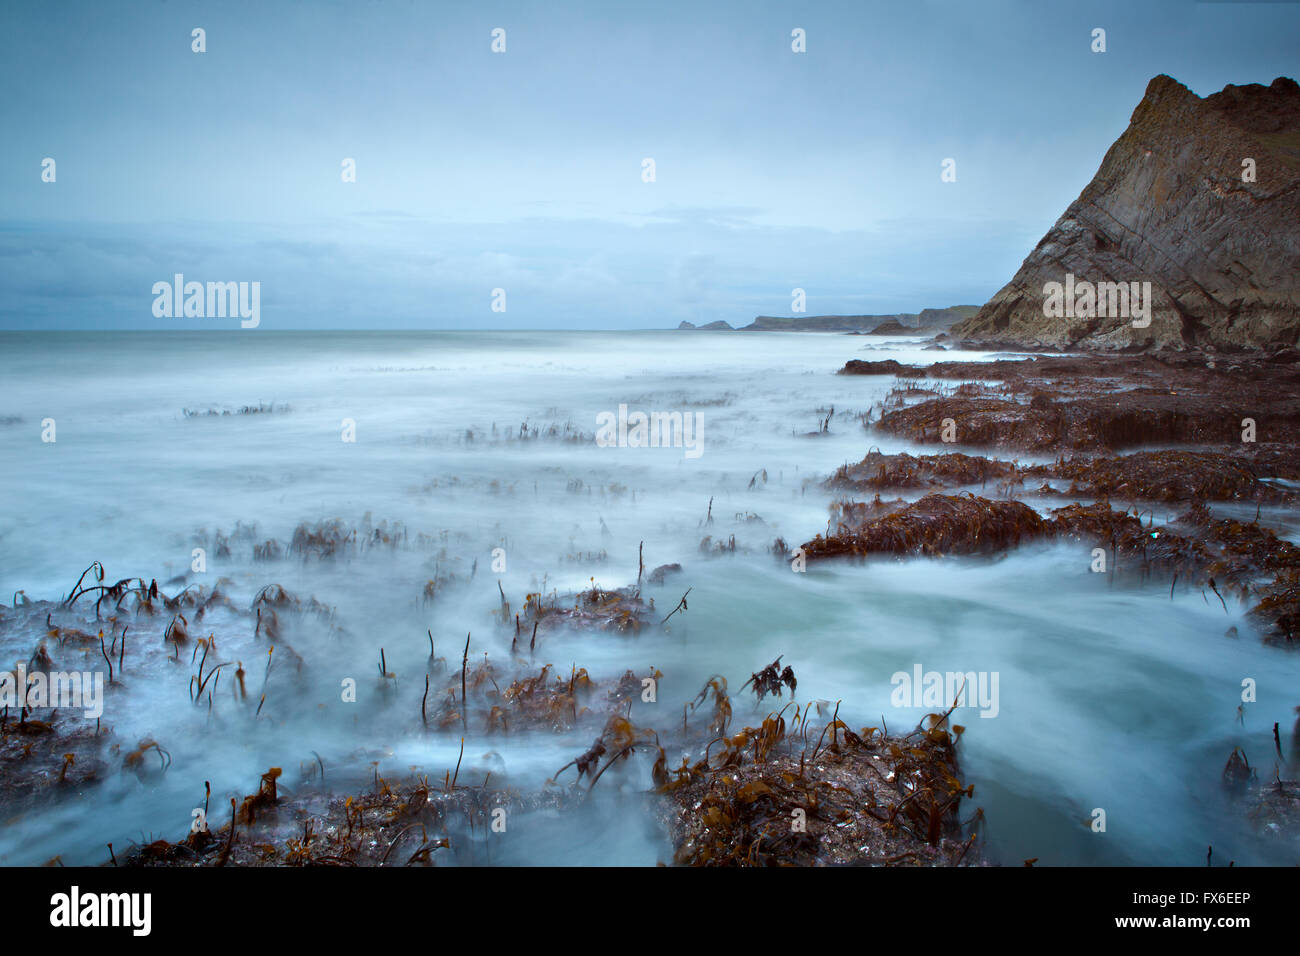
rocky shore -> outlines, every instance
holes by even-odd
[[[894,375],[894,387],[875,415],[864,419],[864,430],[937,446],[935,454],[886,454],[875,450],[826,479],[825,486],[844,494],[832,507],[830,528],[801,545],[807,561],[874,556],[993,555],[1024,544],[1055,539],[1078,541],[1108,573],[1126,575],[1152,588],[1198,589],[1208,602],[1223,603],[1229,594],[1246,603],[1266,642],[1293,653],[1300,645],[1300,548],[1261,514],[1266,506],[1275,515],[1293,511],[1300,493],[1300,352],[1280,345],[1270,350],[1231,356],[1191,353],[1126,356],[1099,354],[1011,359],[986,363],[946,362],[923,368],[850,361],[841,375]],[[1300,786],[1279,774],[1265,783],[1235,750],[1224,768],[1225,787],[1243,797],[1242,810],[1262,833],[1300,835]],[[1285,756],[1276,727],[1279,768],[1295,767],[1299,754]]]
[[[795,701],[797,674],[779,659],[754,671],[738,688],[723,675],[713,675],[672,724],[655,727],[634,724],[630,707],[659,672],[590,675],[584,667],[556,670],[537,645],[558,627],[600,639],[624,639],[673,628],[673,615],[687,611],[686,593],[669,614],[643,598],[638,585],[569,595],[528,595],[516,614],[504,593],[494,613],[504,634],[514,634],[508,659],[471,656],[469,639],[459,661],[436,655],[432,636],[419,710],[383,734],[433,734],[481,750],[484,742],[515,735],[589,731],[593,742],[539,787],[518,785],[475,762],[388,780],[375,761],[370,788],[350,790],[318,756],[269,767],[242,798],[195,792],[201,826],[103,851],[103,866],[470,865],[493,862],[488,832],[517,813],[581,812],[608,772],[649,765],[650,786],[639,798],[672,840],[672,863],[691,865],[973,865],[980,862],[978,809],[964,809],[974,790],[959,780],[958,741],[964,728],[949,722],[950,711],[930,714],[916,729],[852,728],[839,718],[839,704]],[[81,798],[120,773],[156,783],[171,767],[165,739],[124,739],[114,731],[115,720],[144,701],[133,691],[158,662],[193,671],[190,689],[196,707],[211,708],[226,656],[239,659],[232,715],[228,698],[220,705],[234,733],[255,733],[266,703],[323,678],[319,662],[304,658],[282,639],[285,631],[310,618],[318,627],[331,618],[325,605],[269,584],[246,609],[229,600],[222,585],[168,592],[137,577],[110,583],[94,564],[62,602],[26,601],[0,610],[0,636],[46,622],[28,663],[45,676],[61,667],[93,668],[104,674],[108,690],[104,719],[90,722],[70,711],[4,713],[0,726],[0,799],[9,814],[32,811],[45,802]],[[741,699],[752,694],[763,717],[750,727],[734,714]],[[242,660],[253,660],[260,646],[267,662],[264,676],[247,673]],[[355,540],[346,528],[333,528],[333,541]],[[666,566],[645,576],[660,581],[676,568]],[[380,659],[381,684],[396,681]],[[191,637],[201,621],[208,638]],[[294,540],[322,538],[310,529]]]
[[[1248,601],[1274,641],[1290,646],[1300,638],[1300,549],[1260,522],[1258,509],[1266,505],[1294,506],[1300,487],[1300,356],[1288,348],[1269,354],[1216,360],[1208,356],[1085,356],[976,363],[943,363],[896,373],[899,384],[865,428],[921,443],[967,449],[922,456],[870,453],[855,465],[843,467],[827,481],[827,487],[877,495],[869,505],[847,500],[838,505],[836,530],[804,545],[810,557],[879,552],[912,554],[986,551],[1037,538],[1072,536],[1113,554],[1119,564],[1185,586],[1232,591]],[[1245,504],[1257,510],[1253,520],[1214,516],[1217,503]],[[921,489],[930,495],[917,502],[883,503],[880,494]],[[1024,463],[1005,454],[1032,454],[1038,462]],[[862,367],[849,362],[842,374],[864,374]],[[1155,509],[1179,514],[1157,523]],[[968,454],[981,447],[999,454]]]

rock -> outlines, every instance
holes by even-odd
[[[668,576],[679,573],[683,570],[679,563],[672,563],[659,566],[650,572],[647,580],[653,584],[660,585],[664,583]]]
[[[980,306],[960,305],[939,309],[923,309],[918,317],[917,328],[925,330],[937,330],[948,329],[960,322],[973,316],[979,312]]]
[[[881,517],[868,507],[858,522],[856,510],[842,509],[840,526],[828,537],[818,536],[801,546],[809,560],[851,555],[888,554],[937,556],[951,554],[988,554],[1048,535],[1052,527],[1033,509],[1018,501],[995,501],[971,495],[964,497],[931,494]]]
[[[915,331],[904,326],[899,322],[895,320],[889,320],[873,328],[869,334],[878,335],[889,335],[908,334]]]
[[[1202,99],[1169,76],[1155,76],[1131,118],[1129,127],[1110,148],[1094,178],[1025,260],[1015,277],[973,316],[954,327],[952,333],[967,344],[1109,350],[1209,348],[1234,351],[1274,344],[1295,345],[1300,335],[1300,84],[1280,77],[1270,85],[1232,86]],[[1047,317],[1044,312],[1046,282],[1065,283],[1067,274],[1089,282],[1151,282],[1150,327],[1135,328],[1130,317]],[[1243,182],[1244,161],[1253,160],[1256,181]]]
[[[902,374],[923,375],[923,372],[904,365],[893,359],[874,361],[855,360],[849,360],[846,364],[837,374],[848,375],[883,375],[888,374],[897,375]]]

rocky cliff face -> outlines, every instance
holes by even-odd
[[[1300,333],[1300,85],[1282,77],[1269,85],[1232,86],[1203,100],[1169,76],[1153,78],[1128,127],[1108,151],[1097,174],[1028,257],[1011,281],[973,316],[954,327],[952,334],[967,343],[1094,349],[1183,348],[1245,349],[1281,342],[1295,344]],[[1141,304],[1124,312],[1121,291],[1142,292],[1150,282],[1150,315],[1141,316]],[[1099,283],[1124,283],[1110,288],[1094,296]]]

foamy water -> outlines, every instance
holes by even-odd
[[[437,779],[456,762],[460,735],[421,733],[419,707],[431,628],[438,655],[454,662],[472,631],[471,659],[508,660],[511,634],[492,622],[500,585],[517,610],[526,593],[634,583],[642,541],[647,569],[677,561],[684,572],[646,590],[665,615],[689,586],[689,607],[668,633],[552,635],[538,650],[538,664],[586,667],[595,678],[660,669],[659,703],[635,705],[638,725],[672,724],[711,672],[726,674],[733,688],[780,653],[799,675],[799,700],[839,700],[850,725],[909,729],[926,710],[891,706],[892,673],[923,669],[999,673],[999,713],[990,720],[962,710],[964,769],[988,818],[988,855],[1003,862],[1203,864],[1207,844],[1223,862],[1291,862],[1295,852],[1253,837],[1220,790],[1222,764],[1237,745],[1271,778],[1274,720],[1289,741],[1300,671],[1296,657],[1262,645],[1238,606],[1155,582],[1145,587],[1091,572],[1085,547],[1029,547],[998,558],[818,564],[799,575],[766,551],[777,536],[794,546],[826,528],[831,498],[819,481],[869,449],[921,451],[862,428],[857,418],[881,402],[893,379],[833,375],[851,357],[925,363],[952,357],[907,339],[765,333],[278,333],[260,330],[234,334],[0,334],[0,595],[57,600],[94,559],[109,576],[211,583],[225,576],[243,607],[270,582],[337,608],[333,622],[304,616],[284,636],[305,663],[303,678],[273,670],[262,717],[255,720],[222,689],[211,712],[190,702],[188,656],[172,664],[160,642],[130,651],[122,685],[110,691],[104,719],[125,742],[153,734],[174,758],[168,773],[144,782],[113,767],[100,787],[45,804],[0,828],[2,862],[102,862],[105,844],[182,837],[209,779],[215,806],[252,790],[268,765],[284,766],[287,790],[318,756],[340,789],[416,769]],[[635,763],[608,773],[581,814],[531,816],[473,857],[475,862],[654,864],[672,850],[647,808],[648,767]],[[533,788],[591,744],[591,733],[485,736],[470,732],[462,774]],[[369,548],[343,560],[252,560],[254,543],[288,540],[298,524],[337,519],[350,526],[403,530],[399,546]],[[600,413],[633,410],[698,414],[702,455],[693,459],[681,448],[599,447],[593,438]],[[223,658],[242,657],[257,688],[266,654],[243,620],[217,612],[195,631],[220,630]],[[30,655],[41,626],[5,636],[0,661]],[[424,582],[449,572],[462,582],[423,602]],[[1243,677],[1258,681],[1258,700],[1236,719]],[[703,537],[737,542],[734,554],[701,554]],[[735,700],[738,721],[762,719],[752,697]],[[384,692],[377,677],[380,646],[397,683]],[[356,678],[358,702],[342,703],[338,685]],[[1089,830],[1093,808],[1106,809],[1107,833]],[[190,572],[194,547],[208,551],[204,574]],[[231,538],[229,558],[212,549],[217,531]],[[264,404],[270,413],[204,415]],[[53,419],[57,441],[42,442],[43,420]],[[506,571],[492,572],[494,548],[503,549]],[[814,434],[833,406],[829,434]]]

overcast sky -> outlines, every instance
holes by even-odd
[[[888,313],[987,300],[1085,185],[1155,75],[1167,72],[1199,94],[1300,73],[1300,4],[1131,0],[1083,5],[1027,0],[784,3],[426,2],[419,0],[85,3],[3,0],[0,16],[0,328],[239,328],[227,319],[155,319],[151,286],[180,272],[190,281],[260,281],[262,328],[641,328],[790,314],[792,288],[806,289],[808,313]],[[1106,29],[1106,53],[1091,52],[1093,28]],[[806,53],[792,53],[792,29],[806,30]],[[506,289],[506,312],[491,311],[492,289]],[[192,52],[192,29],[206,30],[206,53]],[[356,160],[356,182],[341,182],[343,159]],[[957,182],[940,181],[944,159],[955,159]],[[41,181],[44,158],[56,160],[56,182]],[[492,53],[492,31],[505,29],[506,52]],[[643,159],[655,160],[655,182],[642,181]]]

